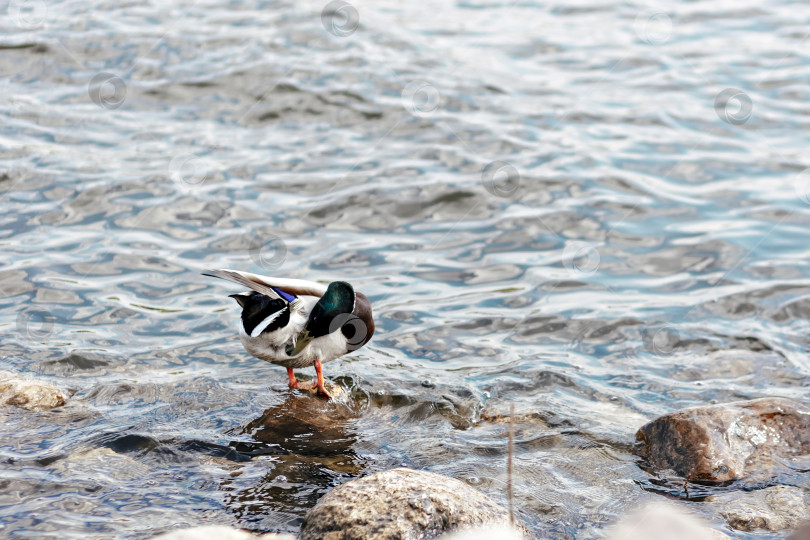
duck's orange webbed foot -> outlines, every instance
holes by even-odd
[[[317,381],[313,387],[316,391],[316,394],[328,398],[326,399],[331,399],[332,395],[326,390],[324,378],[322,372],[322,365],[320,361],[316,359],[313,364],[315,368],[317,377]]]
[[[308,386],[298,382],[295,377],[294,372],[292,368],[287,368],[287,372],[289,381],[289,387],[292,389],[297,389],[306,390],[310,389]]]
[[[316,359],[315,364],[316,368],[317,380],[310,383],[304,383],[297,381],[292,368],[287,368],[289,383],[289,388],[310,391],[315,391],[316,395],[322,396],[331,399],[332,395],[326,390],[321,368],[321,362]]]

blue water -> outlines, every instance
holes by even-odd
[[[70,392],[66,406],[39,415],[8,406],[0,410],[0,535],[12,537],[145,538],[177,526],[223,523],[259,531],[296,531],[304,514],[331,486],[400,464],[450,474],[505,502],[506,412],[516,405],[516,508],[538,538],[593,538],[641,499],[660,496],[630,450],[636,429],[657,415],[687,406],[774,395],[805,399],[810,385],[810,256],[806,240],[810,231],[809,11],[791,2],[709,0],[660,6],[599,0],[564,2],[355,3],[339,9],[320,2],[32,2],[4,3],[0,28],[0,369],[36,376]],[[236,337],[237,306],[225,296],[239,289],[198,274],[212,266],[324,281],[347,279],[372,299],[378,331],[369,346],[325,366],[326,379],[344,391],[333,404],[287,391],[285,371],[247,356]],[[685,503],[734,537],[711,504]],[[801,474],[789,482],[810,489]]]

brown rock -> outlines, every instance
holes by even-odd
[[[771,474],[781,461],[810,454],[810,406],[785,398],[763,398],[749,401],[686,409],[665,415],[643,426],[636,434],[637,452],[656,470],[674,470],[678,475],[699,481],[724,482],[740,479],[753,474]]]
[[[33,380],[15,373],[5,372],[0,372],[0,404],[11,405],[35,412],[45,411],[65,404],[65,394],[53,385]]]
[[[431,539],[451,531],[485,525],[508,524],[509,516],[507,511],[479,492],[460,481],[435,473],[399,468],[377,473],[351,481],[334,489],[324,496],[306,516],[299,535],[299,540],[361,540],[371,538],[376,540]],[[521,528],[525,538],[531,538],[527,530]]]

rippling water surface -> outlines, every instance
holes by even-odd
[[[0,367],[55,383],[71,394],[66,406],[39,414],[5,406],[0,427],[0,535],[145,538],[176,526],[223,523],[260,531],[296,531],[303,515],[327,490],[353,478],[400,464],[450,474],[505,502],[506,422],[509,404],[516,405],[516,507],[537,537],[591,538],[642,498],[678,494],[650,477],[631,454],[634,431],[647,420],[679,407],[773,395],[806,399],[810,378],[810,252],[810,112],[810,10],[788,1],[711,0],[660,6],[601,0],[563,2],[355,2],[351,8],[316,2],[9,2],[0,16]],[[229,267],[316,280],[347,279],[372,299],[378,331],[369,346],[325,366],[326,377],[343,391],[332,403],[287,391],[285,370],[250,358],[237,341],[235,287],[198,275],[205,267]],[[720,528],[723,520],[697,500],[688,504]],[[781,480],[810,489],[806,477]]]

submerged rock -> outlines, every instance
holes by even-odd
[[[35,412],[40,412],[64,405],[66,401],[65,394],[58,388],[48,383],[40,382],[19,374],[2,371],[0,375],[0,404],[11,405]]]
[[[339,398],[327,400],[309,393],[287,392],[286,399],[265,410],[263,414],[244,426],[237,440],[232,441],[230,445],[242,459],[260,455],[272,460],[272,464],[260,476],[249,482],[233,480],[231,476],[223,481],[224,502],[229,511],[237,515],[256,513],[284,513],[283,521],[299,523],[300,518],[289,509],[311,508],[337,484],[363,475],[365,463],[354,448],[358,441],[354,422],[360,415],[360,408],[352,401]]]
[[[312,394],[298,395],[291,394],[285,401],[268,409],[259,417],[250,422],[243,431],[257,441],[269,445],[275,445],[288,452],[322,457],[345,454],[354,455],[353,447],[356,442],[356,437],[346,425],[359,416],[359,412],[352,407],[337,400],[325,400]]]
[[[284,534],[277,534],[273,533],[261,535],[257,535],[241,530],[225,526],[203,526],[173,531],[154,537],[153,540],[295,540],[294,535]]]
[[[397,540],[407,538],[431,539],[453,531],[487,525],[509,525],[509,516],[507,511],[479,492],[458,480],[435,473],[399,468],[377,473],[348,482],[330,491],[309,512],[302,525],[299,539],[304,540],[358,540],[370,538],[381,540]],[[520,528],[524,538],[532,538],[524,528]]]
[[[776,486],[752,492],[737,492],[729,494],[711,496],[706,499],[713,503],[732,528],[749,532],[761,529],[772,531],[797,528],[810,514],[810,506],[807,502],[805,493],[801,488],[790,486]]]
[[[75,450],[63,459],[55,461],[51,466],[51,470],[64,478],[71,476],[86,480],[104,478],[124,482],[146,477],[150,471],[148,466],[126,455],[117,453],[109,448],[102,447]]]
[[[623,518],[615,525],[609,528],[606,540],[648,540],[654,538],[660,540],[728,540],[729,536],[720,531],[712,529],[690,514],[676,504],[661,502],[653,502],[629,514]]]
[[[685,409],[665,415],[645,425],[636,432],[637,453],[656,470],[673,470],[677,474],[695,481],[726,482],[740,479],[752,475],[771,475],[781,466],[787,467],[787,460],[810,454],[810,406],[785,398],[764,398],[748,401]]]

